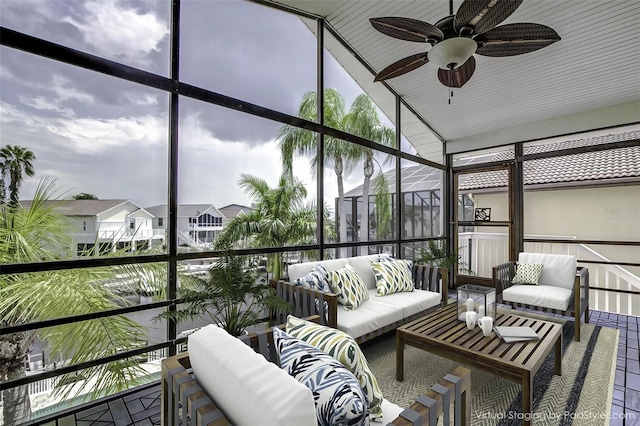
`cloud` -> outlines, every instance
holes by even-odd
[[[67,16],[63,20],[79,29],[83,35],[86,43],[94,47],[98,54],[119,57],[139,65],[146,65],[149,61],[148,55],[153,51],[158,51],[160,42],[170,33],[167,24],[160,21],[153,13],[141,13],[134,9],[119,5],[117,1],[84,2],[85,15],[78,18]]]
[[[62,106],[58,103],[41,96],[35,97],[19,96],[20,102],[26,105],[39,110],[52,111],[58,113],[63,116],[68,117],[74,117],[75,115],[74,110]]]

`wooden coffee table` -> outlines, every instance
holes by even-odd
[[[562,324],[518,315],[498,312],[495,325],[504,326],[530,326],[540,335],[540,340],[530,342],[506,343],[494,333],[485,338],[478,326],[471,331],[467,329],[466,323],[457,319],[457,305],[453,304],[399,327],[396,332],[396,379],[402,382],[404,378],[404,351],[405,345],[413,346],[465,365],[485,371],[522,385],[522,417],[524,425],[530,425],[532,414],[532,386],[534,376],[555,346],[555,375],[561,375],[562,338]]]

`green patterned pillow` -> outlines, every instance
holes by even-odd
[[[409,263],[405,260],[392,260],[394,261],[373,262],[371,264],[376,281],[377,295],[382,296],[399,292],[412,292],[414,289],[414,284],[411,277]]]
[[[359,346],[352,337],[340,330],[314,323],[288,315],[285,331],[290,335],[305,342],[330,355],[352,372],[357,379],[369,403],[370,420],[381,421],[383,396],[377,381],[370,369],[367,361]]]
[[[518,263],[517,267],[516,274],[512,281],[513,284],[528,284],[537,285],[543,268],[543,264],[538,264]]]
[[[351,265],[347,264],[342,268],[329,273],[329,283],[337,297],[337,301],[343,305],[345,310],[356,310],[361,303],[369,299],[367,288],[355,269]]]

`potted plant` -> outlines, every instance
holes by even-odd
[[[420,248],[419,255],[414,261],[419,264],[423,264],[433,266],[440,266],[448,269],[455,265],[459,260],[461,256],[455,251],[449,254],[448,252],[446,243],[442,242],[437,242],[433,240],[428,240],[428,249]]]
[[[180,300],[181,308],[175,311],[166,311],[158,317],[175,319],[179,322],[186,319],[195,319],[207,315],[213,323],[218,324],[233,336],[238,336],[246,332],[247,327],[260,323],[264,315],[273,312],[280,314],[287,313],[290,309],[289,303],[276,296],[274,289],[268,285],[266,279],[260,281],[260,276],[255,259],[239,256],[228,250],[211,266],[208,278],[189,277],[181,278],[177,296]]]
[[[432,266],[442,267],[448,269],[453,268],[457,263],[457,270],[459,274],[461,273],[467,275],[475,275],[475,273],[469,269],[467,264],[463,262],[460,262],[461,256],[458,250],[448,253],[446,242],[440,241],[428,240],[428,249],[420,248],[419,255],[415,260],[416,264],[422,264]],[[452,280],[448,280],[451,286],[453,284]]]

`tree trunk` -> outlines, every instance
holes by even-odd
[[[0,336],[0,378],[7,381],[18,379],[26,375],[25,364],[29,339],[23,332]],[[24,385],[3,391],[3,423],[6,425],[15,425],[20,424],[29,420],[31,415],[31,407],[28,392],[28,386]]]
[[[338,202],[339,224],[339,242],[347,242],[347,226],[346,213],[344,203],[343,169],[343,165],[342,158],[336,158],[334,169],[337,178],[338,194]],[[342,247],[339,251],[339,257],[342,258],[347,256],[347,249]]]
[[[369,202],[370,184],[374,169],[372,157],[368,154],[365,160],[364,167],[363,196],[362,194],[362,208],[360,222],[360,241],[369,241],[369,210],[368,212]],[[369,247],[363,245],[360,249],[360,255],[367,255]]]

